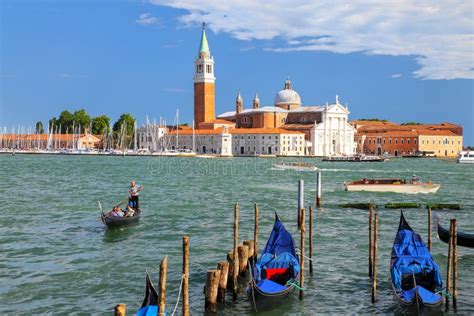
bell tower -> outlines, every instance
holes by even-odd
[[[215,119],[215,89],[214,84],[215,80],[214,73],[214,61],[211,55],[205,30],[205,24],[203,22],[201,40],[198,55],[195,61],[194,90],[194,119],[197,126],[199,129],[199,124],[205,122],[209,122]]]

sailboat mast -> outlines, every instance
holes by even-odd
[[[176,135],[176,150],[178,150],[178,146],[179,142],[178,143],[179,135],[179,110],[177,110],[176,115],[176,130],[177,128]]]

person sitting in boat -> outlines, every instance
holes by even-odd
[[[419,182],[419,177],[418,177],[414,174],[412,177],[412,184],[418,184]]]
[[[364,184],[369,184],[369,182],[368,178],[364,178],[363,180]]]
[[[137,185],[135,181],[133,179],[130,184],[129,197],[129,202],[131,202],[131,207],[135,210],[139,209],[139,193],[143,188],[143,186]]]
[[[135,210],[129,205],[127,205],[126,213],[125,217],[131,217],[135,215]]]
[[[119,206],[115,206],[108,214],[109,217],[124,217],[124,213],[122,209]]]

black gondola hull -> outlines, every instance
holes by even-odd
[[[276,293],[267,293],[258,288],[254,280],[251,280],[247,288],[247,294],[251,303],[256,311],[261,311],[271,309],[279,305],[284,303],[288,300],[295,290],[294,286],[288,286],[286,290]]]
[[[102,219],[103,223],[108,227],[106,228],[119,228],[125,226],[136,224],[138,224],[138,223],[140,219],[140,213],[138,212],[137,214],[131,217],[110,217],[103,214],[102,215]]]
[[[457,232],[457,245],[465,247],[474,248],[474,234],[469,234],[461,232]],[[438,223],[438,238],[444,242],[449,243],[450,236],[450,232]]]

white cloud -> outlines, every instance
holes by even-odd
[[[401,78],[402,76],[402,74],[398,73],[396,74],[394,74],[390,77],[393,78]]]
[[[474,8],[471,1],[460,0],[442,1],[424,1],[398,0],[384,1],[362,0],[358,1],[344,0],[335,2],[331,0],[277,0],[265,2],[250,0],[149,0],[153,4],[188,10],[179,20],[187,26],[198,24],[205,21],[214,32],[225,32],[240,40],[263,40],[282,39],[285,43],[266,49],[277,52],[298,51],[328,51],[342,54],[356,52],[363,52],[367,54],[399,56],[412,56],[421,67],[413,73],[414,77],[424,79],[474,79],[474,33],[472,19]]]
[[[136,21],[136,23],[140,24],[141,25],[150,25],[158,23],[158,19],[151,14],[149,13],[144,13],[140,15]]]

